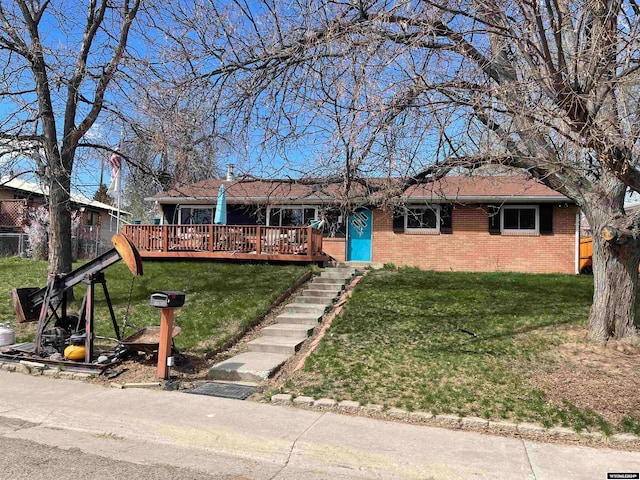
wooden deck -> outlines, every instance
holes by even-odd
[[[143,258],[184,258],[253,260],[303,262],[328,261],[329,257],[322,252],[322,232],[310,227],[270,227],[258,225],[124,225],[123,232],[137,248]]]

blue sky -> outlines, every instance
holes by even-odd
[[[239,141],[234,138],[230,146],[220,150],[219,162],[223,171],[225,164],[230,162],[238,165],[238,173],[246,172],[258,175],[299,176],[305,173],[312,173],[317,160],[324,157],[338,165],[341,161],[340,152],[330,152],[327,147],[329,140],[335,133],[336,126],[327,119],[327,111],[320,108],[301,111],[299,118],[301,125],[313,118],[316,125],[284,149],[279,151],[272,143],[262,148],[261,143],[265,135],[264,129],[269,127],[264,123],[255,124],[248,138]],[[53,87],[52,92],[59,123],[66,94],[66,88],[56,88],[54,79],[57,75],[66,79],[75,60],[75,53],[81,40],[83,25],[77,20],[83,17],[83,7],[70,0],[54,3],[64,9],[64,22],[57,22],[51,15],[43,18],[43,42],[51,50],[57,52],[58,57],[55,62],[52,55],[47,56],[51,64],[60,63],[68,65],[49,72]],[[76,158],[73,182],[79,192],[91,197],[98,184],[101,160],[109,155],[80,149]],[[121,125],[105,111],[85,137],[89,140],[115,147],[120,141]],[[138,56],[145,57],[157,67],[162,43],[168,40],[160,35],[154,35],[152,48],[143,37],[142,32],[134,30],[129,45],[129,50]],[[128,113],[132,113],[136,106],[134,93],[131,86],[125,83],[121,90],[112,87],[107,97],[112,105]],[[110,51],[110,38],[102,32],[99,36],[98,54],[90,58],[89,67],[101,66]],[[419,153],[428,162],[435,151],[435,137],[425,136]],[[15,111],[16,103],[6,98],[0,100],[0,116],[6,117],[9,112]],[[380,82],[377,88],[391,90],[395,75],[401,73],[392,66],[384,83]],[[195,67],[205,70],[213,67],[211,60],[201,59]],[[255,112],[258,116],[266,114],[273,105],[262,103]],[[83,94],[89,97],[93,94],[93,85],[87,82],[83,88]],[[173,69],[180,71],[180,65],[167,63],[165,73]],[[109,168],[104,171],[104,182],[109,183]],[[313,81],[305,82],[305,88],[313,89]],[[33,95],[25,95],[22,100],[27,102],[33,99]],[[124,67],[132,75],[136,69]],[[78,122],[86,109],[79,111]],[[257,4],[249,2],[253,8]],[[187,1],[185,8],[190,8]]]
[[[41,22],[40,36],[45,52],[45,58],[49,66],[48,75],[53,106],[56,117],[59,142],[61,140],[63,116],[67,93],[65,80],[71,77],[76,61],[83,34],[86,2],[66,1],[51,2]],[[33,133],[33,123],[29,123],[26,128],[18,130],[21,123],[36,118],[37,108],[35,93],[28,92],[12,96],[0,97],[0,131],[7,133]],[[78,150],[72,180],[78,192],[91,197],[99,182],[102,157],[109,155],[82,148]],[[114,44],[113,32],[117,32],[119,19],[115,17],[115,10],[108,8],[105,16],[104,29],[99,31],[87,63],[88,70],[93,75],[99,75],[105,63],[112,55]],[[116,147],[119,143],[121,126],[108,112],[103,111],[98,120],[85,136],[85,140]],[[106,99],[111,108],[119,108],[126,112],[133,106],[131,85],[120,81],[118,86],[114,85],[108,90]],[[5,90],[28,90],[33,88],[33,78],[29,68],[24,68],[21,73],[12,73],[1,79],[5,82]],[[19,162],[6,158],[0,160],[0,173],[6,173],[10,166],[15,172],[33,170],[35,162],[25,159]],[[129,51],[139,54],[151,53],[150,49],[145,46],[139,31],[133,29],[131,34]],[[0,60],[8,66],[11,71],[27,65],[19,55],[13,54],[9,57],[6,50],[0,50]],[[3,9],[21,33],[20,13],[12,3],[7,3]],[[96,83],[88,77],[81,86],[81,94],[87,98],[93,98]],[[80,101],[75,124],[82,120],[90,107]],[[105,169],[105,183],[109,182],[109,170]],[[122,69],[133,72],[124,64]]]

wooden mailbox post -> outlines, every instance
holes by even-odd
[[[167,363],[171,354],[172,340],[173,336],[174,310],[184,305],[185,295],[183,292],[175,291],[156,291],[151,293],[150,305],[161,309],[161,317],[160,336],[158,352],[158,359],[157,374],[159,378],[165,379],[169,379],[169,369]]]

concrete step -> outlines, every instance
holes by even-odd
[[[355,272],[350,270],[348,271],[331,271],[325,270],[320,274],[320,278],[344,279],[351,278],[354,274]]]
[[[284,312],[289,313],[306,313],[317,314],[322,315],[327,308],[327,304],[307,303],[289,303],[284,308]]]
[[[321,318],[322,318],[322,314],[310,313],[298,313],[294,312],[292,313],[284,313],[277,316],[276,320],[278,324],[294,324],[311,325],[316,326]]]
[[[281,354],[294,354],[305,340],[300,338],[267,336],[258,338],[248,343],[249,351],[254,352],[276,353]]]
[[[295,303],[300,304],[319,304],[317,305],[323,304],[327,306],[331,305],[333,302],[333,297],[329,297],[307,296],[302,296],[302,295],[295,298]]]
[[[340,287],[341,289],[345,283],[345,279],[336,278],[328,277],[315,277],[312,281],[310,285],[317,285],[321,284],[330,285],[334,286],[336,288]]]
[[[211,379],[231,381],[260,382],[265,380],[281,367],[284,362],[289,358],[289,354],[247,352],[233,357],[226,360],[213,366],[210,370],[207,377]]]
[[[311,335],[315,326],[316,325],[311,325],[287,323],[278,323],[266,327],[261,330],[263,337],[287,337],[300,338],[304,339]]]
[[[342,291],[326,290],[321,290],[313,289],[309,288],[303,292],[300,296],[305,297],[319,297],[328,298],[332,299],[338,296]]]
[[[344,286],[344,283],[336,282],[338,283],[322,282],[317,282],[314,280],[308,285],[307,289],[334,291],[338,292],[342,290]]]
[[[354,266],[346,265],[343,265],[339,266],[331,266],[324,269],[323,272],[343,272],[352,273],[356,271],[356,269]]]

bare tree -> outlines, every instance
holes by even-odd
[[[201,89],[184,81],[176,81],[179,85],[173,88],[168,88],[164,85],[152,84],[144,86],[139,95],[137,118],[128,122],[123,145],[124,152],[130,157],[135,158],[140,167],[138,173],[167,174],[171,176],[170,188],[189,184],[215,176],[219,173],[216,161],[216,139],[213,130],[213,122],[209,117],[211,111]]]
[[[155,213],[155,208],[143,200],[165,189],[176,188],[217,176],[221,173],[217,163],[218,152],[217,139],[213,131],[213,121],[208,117],[212,112],[199,85],[183,80],[173,80],[174,88],[167,88],[162,84],[152,83],[143,86],[136,95],[138,108],[135,119],[129,119],[124,134],[121,153],[133,161],[129,164],[125,194],[127,209],[137,217],[149,221]]]
[[[90,0],[83,2],[52,2],[48,0],[9,0],[0,2],[0,85],[2,85],[0,99],[4,114],[0,124],[0,138],[17,145],[29,145],[28,155],[36,161],[39,173],[48,186],[51,224],[49,234],[49,271],[57,273],[71,271],[71,218],[69,206],[72,174],[76,152],[84,136],[95,123],[105,106],[108,93],[127,54],[126,49],[133,23],[140,10],[140,0]]]
[[[498,165],[523,171],[575,201],[583,209],[593,229],[595,290],[589,325],[592,338],[599,341],[638,335],[634,314],[640,257],[640,217],[624,212],[625,192],[639,190],[638,146],[640,9],[634,0],[441,0],[356,0],[344,3],[321,0],[263,0],[259,2],[202,0],[194,7],[197,13],[175,19],[199,41],[197,52],[209,62],[196,73],[207,77],[216,88],[216,117],[219,124],[237,132],[260,131],[264,143],[282,146],[291,141],[308,153],[311,145],[322,145],[329,171],[341,173],[347,191],[352,181],[363,183],[370,174],[402,177],[403,182],[389,191],[394,194],[412,184],[433,181],[454,169]]]

